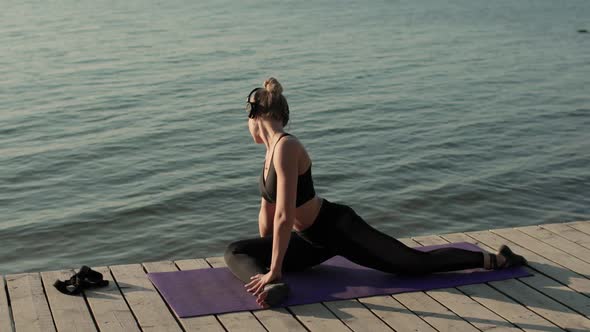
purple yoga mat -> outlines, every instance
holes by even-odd
[[[525,268],[521,267],[489,271],[481,269],[466,270],[454,272],[438,273],[417,277],[401,276],[378,271],[355,264],[340,256],[336,256],[319,265],[303,272],[287,273],[283,274],[283,280],[289,284],[291,291],[289,298],[282,306],[296,305],[379,295],[453,287],[463,285],[487,282],[527,276],[531,275]],[[211,314],[262,309],[255,303],[255,297],[246,291],[243,283],[225,267],[167,272],[148,273],[149,278],[176,314],[181,318]],[[460,242],[444,245],[417,247],[418,250],[425,251],[443,247],[453,247],[476,251],[483,251],[474,244]]]

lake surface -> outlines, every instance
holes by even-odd
[[[48,270],[221,255],[228,242],[258,235],[257,219],[260,199],[256,183],[264,158],[264,147],[251,142],[244,105],[246,94],[270,75],[280,79],[292,113],[287,130],[303,142],[312,158],[316,192],[329,200],[348,204],[371,225],[394,237],[489,229],[590,219],[590,35],[577,31],[590,28],[590,2],[586,1],[424,1],[363,1],[323,0],[314,2],[232,1],[60,1],[0,0],[0,201],[0,273]]]

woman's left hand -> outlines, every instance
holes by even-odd
[[[281,272],[272,272],[272,271],[263,275],[259,274],[251,277],[251,281],[245,285],[247,291],[258,297],[257,301],[261,306],[266,296],[264,292],[264,286],[272,282],[281,278]]]

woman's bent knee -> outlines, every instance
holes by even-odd
[[[240,252],[242,247],[243,247],[242,241],[237,241],[230,243],[226,248],[224,254],[224,258],[226,265],[231,266],[231,265],[236,254]]]

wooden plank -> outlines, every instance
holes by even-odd
[[[454,288],[441,289],[428,291],[425,293],[433,298],[482,331],[493,329],[495,331],[520,331],[518,329],[498,315],[481,304]],[[422,245],[433,245],[446,244],[449,242],[438,236],[421,236],[413,239]]]
[[[287,309],[283,308],[272,308],[264,310],[256,311],[255,310],[254,314],[259,321],[265,326],[268,331],[306,331],[302,323],[297,320]]]
[[[204,260],[206,259],[186,259],[182,260],[178,260],[174,261],[175,265],[181,270],[199,269],[210,268],[209,264]]]
[[[22,273],[20,274],[13,274],[5,276],[11,303],[16,331],[32,331],[47,332],[56,331],[47,300],[44,291],[39,273]]]
[[[478,231],[476,232],[470,232],[466,234],[496,250],[503,244],[508,244],[513,251],[524,256],[528,261],[529,266],[549,277],[574,290],[583,294],[590,295],[590,280],[568,269],[564,268],[560,265],[523,247],[518,244],[489,231]]]
[[[362,298],[358,300],[372,311],[376,315],[387,324],[393,328],[396,332],[414,332],[418,331],[423,332],[436,332],[436,330],[414,313],[405,307],[391,296],[376,296],[372,297]]]
[[[365,331],[369,332],[376,331],[393,331],[391,327],[390,327],[382,321],[358,301],[356,300],[340,300],[338,301],[334,301],[324,302],[324,305],[345,324],[353,331]]]
[[[412,247],[420,247],[421,245],[410,238],[399,238],[401,239],[396,239],[401,242],[407,246]]]
[[[48,300],[55,324],[58,330],[66,332],[75,331],[97,331],[88,307],[84,298],[83,293],[76,295],[67,295],[58,291],[53,285],[56,280],[68,280],[75,273],[72,269],[67,270],[51,271],[41,272],[42,281],[44,285]]]
[[[270,324],[266,327],[272,331],[271,326],[281,331],[290,326],[295,326],[299,330],[304,330],[303,326],[291,315],[284,309],[274,309],[276,312],[283,313],[283,315],[274,315],[273,312],[266,312],[265,314],[259,315],[259,311],[247,312],[242,312],[230,313],[218,315],[218,317],[225,327],[230,331],[251,331],[256,330],[265,331],[263,325]],[[205,260],[213,267],[227,267],[223,257],[212,257]]]
[[[503,318],[455,288],[428,291],[427,294],[433,298],[482,331],[490,330],[499,331],[521,331]]]
[[[92,314],[101,332],[115,332],[140,331],[139,327],[110,272],[107,266],[93,267],[92,269],[102,274],[104,280],[108,280],[109,284],[105,287],[85,289],[84,293]]]
[[[0,275],[0,332],[12,332],[14,327],[14,323],[12,318],[12,314],[9,307],[8,302],[8,296],[5,279],[3,275]]]
[[[560,327],[566,330],[573,331],[590,331],[590,320],[547,296],[532,288],[527,286],[523,287],[522,283],[514,278],[509,280],[490,282],[492,286],[508,295],[538,314],[548,320]],[[519,292],[512,291],[519,286]]]
[[[140,327],[144,331],[181,331],[179,324],[149,279],[140,264],[126,264],[124,265],[116,265],[110,266],[111,272],[138,322]]]
[[[426,236],[421,236],[413,237],[412,239],[421,246],[439,245],[448,244],[448,241],[445,240],[438,236],[434,235],[424,235]]]
[[[590,264],[570,255],[567,253],[549,245],[516,229],[499,229],[497,230],[492,230],[493,233],[497,234],[530,250],[571,270],[587,277],[590,277]]]
[[[548,224],[539,226],[567,239],[573,242],[586,248],[590,248],[590,234],[587,234],[566,224]]]
[[[219,321],[213,315],[197,317],[179,318],[172,309],[169,309],[172,313],[181,324],[185,331],[225,331]],[[147,262],[142,264],[148,273],[178,271],[178,267],[171,261],[161,261],[159,262]],[[180,263],[184,267],[188,267],[190,264],[192,268],[201,268],[205,266],[209,268],[208,264],[203,260],[201,260],[200,264],[195,260],[187,260]]]
[[[486,284],[475,284],[473,285],[460,286],[459,290],[478,302],[485,306],[508,321],[525,331],[536,332],[565,331],[516,301]],[[505,290],[511,293],[515,291],[510,284],[507,284]]]
[[[515,280],[507,280],[500,282],[494,282],[490,284],[501,291],[510,296],[530,309],[563,329],[575,330],[581,328],[587,328],[590,324],[590,320],[570,308],[575,308],[581,311],[588,311],[583,302],[576,303],[572,301],[586,301],[585,297],[574,292],[560,291],[552,291],[553,288],[559,289],[560,285],[551,284],[551,279],[543,279],[543,275],[537,274],[533,277],[520,278],[521,281],[531,287],[522,287],[522,283],[519,283]],[[545,292],[561,298],[568,298],[567,302],[567,306],[559,302],[544,294]],[[498,247],[502,241],[497,238],[495,243]],[[482,238],[474,236],[477,241]],[[541,281],[535,282],[530,281],[536,279]],[[513,291],[516,287],[519,291]],[[514,246],[509,242],[510,247]],[[545,285],[551,285],[547,288]],[[577,294],[577,297],[571,294]],[[517,249],[515,245],[513,249]]]
[[[453,332],[460,331],[465,332],[479,330],[436,301],[424,293],[422,292],[412,292],[393,295],[394,298],[423,319],[440,332]]]
[[[348,331],[351,329],[346,325],[321,303],[316,303],[314,304],[300,305],[288,307],[289,309],[303,324],[306,327],[311,331]]]
[[[562,251],[566,252],[575,257],[586,262],[590,262],[590,249],[586,248],[554,233],[543,228],[539,226],[529,226],[525,227],[517,227],[518,230],[538,239]]]
[[[475,327],[432,298],[425,292],[412,292],[393,295],[393,298],[398,301],[429,324],[431,326],[440,332],[451,331],[478,331]],[[422,244],[410,239],[397,239],[401,242],[411,247],[418,247]]]
[[[526,331],[563,331],[563,330],[507,296],[487,284],[476,284],[457,287],[459,290],[513,324]],[[450,242],[468,242],[476,244],[489,252],[495,252],[495,249],[487,246],[463,233],[449,234],[441,236]],[[519,288],[510,289],[510,293],[519,291]]]
[[[578,222],[574,222],[566,223],[567,225],[580,231],[590,235],[590,221],[576,221]]]

